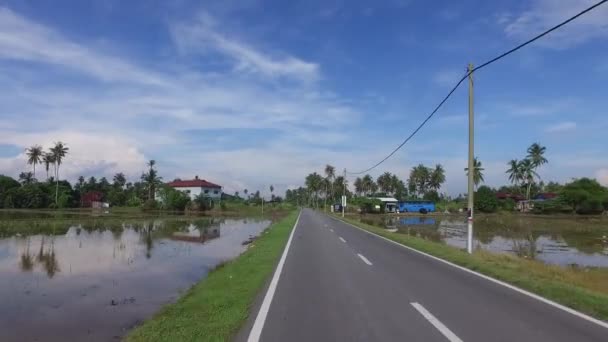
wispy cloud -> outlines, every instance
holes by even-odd
[[[435,73],[432,78],[433,82],[443,87],[451,87],[455,85],[465,74],[465,70],[460,71],[456,70],[444,70]]]
[[[567,121],[563,121],[565,122],[561,122],[554,124],[550,125],[545,128],[545,132],[550,133],[560,133],[572,131],[576,129],[577,125],[575,122]]]
[[[530,2],[529,9],[518,15],[504,14],[499,17],[498,23],[504,26],[504,30],[507,36],[516,39],[523,39],[539,33],[565,20],[597,2],[596,0],[570,0],[566,1],[544,0],[535,0]],[[564,49],[598,38],[608,38],[608,6],[604,5],[570,23],[565,27],[552,33],[544,39],[537,43],[548,48]]]
[[[274,57],[260,51],[238,40],[219,32],[217,23],[209,14],[202,12],[195,20],[175,23],[172,28],[172,36],[182,52],[205,54],[213,52],[222,54],[236,61],[235,70],[252,72],[271,77],[288,77],[306,81],[313,81],[319,78],[319,68],[317,64],[304,61],[298,58],[290,56]]]

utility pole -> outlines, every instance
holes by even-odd
[[[470,255],[473,251],[473,219],[474,197],[474,138],[474,101],[473,93],[474,89],[473,78],[473,64],[469,63],[468,68],[469,90],[469,139],[468,162],[468,220],[467,243],[467,251]]]
[[[346,168],[344,169],[343,178],[343,186],[342,205],[342,216],[344,219],[345,214],[346,198]]]

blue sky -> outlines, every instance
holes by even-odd
[[[0,173],[15,175],[27,168],[22,150],[35,143],[47,147],[57,140],[65,141],[72,151],[63,168],[63,176],[73,180],[79,175],[110,176],[121,170],[134,180],[144,169],[146,160],[156,159],[163,178],[199,176],[226,186],[228,192],[261,189],[273,184],[279,191],[300,185],[304,176],[314,170],[321,171],[326,163],[351,170],[364,169],[378,161],[412,131],[464,73],[467,63],[480,63],[589,6],[595,0],[469,1],[423,1],[419,0],[363,1],[60,1],[0,1]],[[475,74],[476,152],[485,167],[487,183],[494,186],[508,182],[504,173],[508,159],[524,157],[527,146],[537,141],[546,146],[549,163],[539,171],[544,180],[566,181],[572,177],[593,176],[608,184],[607,139],[603,136],[608,128],[605,91],[608,74],[608,4],[541,41]],[[453,194],[466,191],[467,93],[463,86],[411,143],[371,174],[392,171],[405,179],[412,165],[442,163],[448,172],[444,191]]]

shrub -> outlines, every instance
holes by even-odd
[[[158,203],[156,200],[152,199],[149,199],[145,201],[142,207],[143,210],[154,210],[159,208]]]
[[[500,207],[502,210],[509,211],[514,211],[516,206],[516,202],[511,198],[507,198],[504,200],[500,201]]]
[[[206,194],[201,193],[194,198],[193,203],[194,204],[193,209],[196,210],[205,211],[213,209],[214,205],[213,201],[210,197],[205,195]],[[225,205],[223,202],[221,203]]]
[[[142,205],[142,203],[141,199],[135,196],[134,196],[127,200],[126,205],[129,207],[138,207]]]
[[[486,186],[481,186],[476,193],[474,200],[474,206],[476,210],[487,213],[492,213],[496,211],[498,207],[498,200],[497,202],[495,191],[490,188]]]
[[[592,214],[600,214],[604,211],[604,207],[601,200],[597,198],[593,198],[584,201],[577,207],[576,212],[579,214],[587,215]]]
[[[227,206],[225,202],[226,201],[222,201],[221,203],[220,201],[220,207],[221,211],[225,211],[227,210]]]
[[[183,192],[167,186],[163,186],[158,190],[158,194],[160,202],[161,208],[167,210],[176,210],[183,211],[190,202],[190,196]]]

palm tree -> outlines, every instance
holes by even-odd
[[[126,178],[124,174],[125,173],[120,172],[116,174],[115,174],[113,178],[113,183],[115,187],[120,188],[122,189],[126,183]]]
[[[444,183],[446,179],[445,175],[445,171],[442,165],[441,164],[437,164],[435,168],[431,173],[430,178],[429,187],[436,191],[440,189],[442,184]]]
[[[272,185],[271,184],[269,188],[270,190],[271,196],[271,200],[274,200],[274,196],[273,192],[274,190],[274,186]]]
[[[354,182],[355,192],[359,197],[364,190],[364,187],[362,179],[359,177],[357,177]]]
[[[318,174],[315,172],[313,173],[308,175],[306,178],[305,182],[307,187],[310,192],[314,193],[314,203],[317,208],[318,206],[318,194],[321,189],[323,181],[323,177],[322,177]]]
[[[376,192],[377,188],[377,186],[370,174],[366,174],[362,179],[363,190],[365,194],[366,195],[370,195]]]
[[[530,192],[531,186],[534,182],[535,177],[538,178],[538,174],[536,173],[534,163],[531,159],[526,158],[519,162],[518,168],[519,168],[521,175],[522,182],[526,185],[526,197],[529,201],[530,197]]]
[[[148,199],[154,199],[155,190],[156,186],[161,183],[162,177],[158,177],[158,172],[153,168],[156,164],[155,160],[150,160],[147,164],[149,167],[149,171],[141,176],[142,181],[147,182],[148,192]]]
[[[527,150],[528,153],[527,158],[531,160],[532,164],[535,169],[544,164],[548,162],[548,161],[544,156],[545,150],[546,152],[546,147],[542,146],[538,143],[533,143]]]
[[[480,183],[484,182],[483,171],[486,169],[482,168],[482,164],[478,159],[476,156],[474,159],[474,170],[473,179],[476,189]],[[464,169],[468,177],[468,167]]]
[[[326,185],[325,208],[326,206],[327,196],[329,193],[329,197],[333,199],[334,195],[333,182],[335,178],[335,167],[329,164],[328,163],[325,167],[324,171],[326,176],[326,180],[327,180]],[[332,188],[330,193],[328,187]]]
[[[21,172],[19,175],[19,179],[22,184],[25,185],[35,182],[35,178],[33,176],[32,172]]]
[[[47,181],[49,178],[49,174],[48,176],[50,165],[54,165],[55,162],[53,154],[50,152],[48,153],[44,153],[42,160],[45,166],[46,173],[46,177]]]
[[[377,178],[377,184],[381,192],[383,192],[387,194],[387,195],[391,193],[393,189],[392,178],[392,177],[391,173],[387,172],[385,172]]]
[[[69,148],[63,143],[60,141],[55,143],[55,146],[51,148],[51,152],[53,155],[55,166],[56,193],[55,200],[57,205],[58,201],[58,191],[59,173],[59,169],[64,157],[67,155]]]
[[[509,176],[509,181],[513,184],[519,185],[522,180],[522,174],[520,168],[520,163],[517,159],[513,159],[508,162],[509,169],[505,172],[510,175]]]
[[[243,191],[245,196],[248,198],[247,196],[248,192],[248,189],[244,189],[244,191]]]
[[[37,164],[41,163],[44,153],[41,146],[39,145],[35,145],[33,146],[32,146],[26,150],[26,154],[28,158],[27,162],[29,165],[33,165],[33,178],[35,178],[36,167],[36,163]]]

